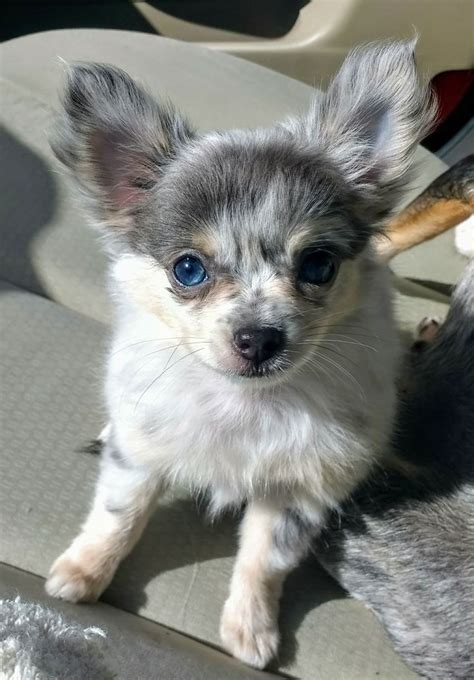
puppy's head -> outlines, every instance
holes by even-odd
[[[197,357],[220,372],[249,377],[287,374],[286,369],[310,360],[332,323],[350,313],[360,302],[362,272],[367,242],[393,208],[406,181],[413,149],[433,119],[427,93],[417,81],[412,44],[394,43],[356,51],[349,56],[325,95],[318,96],[308,116],[265,130],[196,134],[175,111],[155,101],[121,70],[101,65],[77,65],[70,70],[64,101],[64,110],[53,147],[58,157],[70,169],[89,204],[95,220],[108,235],[116,257],[115,275],[139,304],[162,320],[183,345],[200,348]]]

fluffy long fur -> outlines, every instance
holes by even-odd
[[[429,88],[421,86],[413,56],[416,43],[414,39],[405,43],[381,43],[356,48],[345,61],[336,77],[330,85],[325,97],[316,98],[308,118],[302,122],[302,131],[309,143],[330,150],[331,157],[348,180],[363,189],[362,211],[369,210],[372,229],[376,220],[384,219],[397,203],[413,172],[412,156],[417,140],[421,140],[432,127],[437,113],[436,103]]]
[[[405,393],[401,398],[393,447],[402,466],[388,467],[372,475],[345,505],[342,513],[334,516],[316,546],[316,553],[326,567],[352,595],[366,603],[382,621],[397,649],[409,664],[424,677],[434,680],[465,680],[474,676],[474,261],[468,267],[455,291],[447,319],[432,342],[417,344],[405,367]]]
[[[85,628],[74,621],[66,620],[57,612],[38,603],[26,602],[17,597],[12,600],[0,600],[0,677],[4,680],[58,680],[62,679],[75,680],[114,680],[116,673],[108,666],[104,652],[106,652],[106,633],[98,628]]]
[[[94,217],[112,244],[111,285],[118,315],[108,362],[105,395],[110,420],[105,435],[105,452],[93,507],[80,535],[52,567],[47,592],[73,601],[97,598],[113,577],[117,565],[139,538],[155,500],[167,485],[179,483],[194,492],[209,491],[212,512],[247,503],[239,554],[220,630],[224,644],[236,657],[262,668],[276,652],[278,599],[285,575],[297,564],[324,523],[328,511],[338,506],[368,473],[387,446],[395,409],[395,378],[399,358],[398,340],[392,316],[388,275],[373,253],[369,240],[395,205],[416,144],[434,115],[425,90],[418,82],[413,60],[413,45],[394,43],[351,53],[326,95],[319,99],[307,117],[268,129],[195,134],[178,114],[156,102],[120,70],[100,65],[82,65],[71,68],[54,148],[86,196]],[[235,348],[235,331],[250,327],[277,329],[283,345],[275,356],[252,370]],[[185,253],[202,259],[208,277],[194,289],[178,284],[173,266]],[[299,274],[306,253],[324,253],[331,264],[331,280],[318,286],[306,283]]]

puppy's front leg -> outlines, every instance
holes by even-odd
[[[286,575],[297,565],[308,550],[312,536],[317,533],[318,525],[303,519],[295,510],[280,507],[268,501],[260,501],[249,504],[242,523],[240,547],[232,579],[229,596],[224,607],[220,629],[223,645],[231,654],[250,665],[263,669],[276,654],[279,640],[278,627],[279,600]]]
[[[46,590],[50,595],[74,602],[96,600],[110,583],[120,562],[128,553],[139,539],[154,505],[157,494],[162,488],[159,478],[146,467],[134,465],[117,449],[111,437],[105,444],[100,475],[97,484],[93,506],[79,534],[68,549],[56,560],[51,569],[46,585]]]

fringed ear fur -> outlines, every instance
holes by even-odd
[[[373,211],[368,215],[373,219],[381,218],[393,210],[399,199],[401,190],[410,178],[409,173],[415,148],[432,127],[436,114],[436,104],[428,86],[422,84],[418,76],[414,56],[416,40],[404,42],[393,42],[370,45],[356,49],[349,54],[325,94],[315,100],[314,105],[303,126],[307,142],[324,151],[347,182]]]
[[[52,143],[55,154],[70,170],[89,202],[95,221],[113,227],[130,227],[130,214],[147,200],[151,191],[158,181],[163,167],[181,145],[186,144],[192,134],[185,122],[170,106],[162,106],[132,80],[126,73],[114,67],[98,64],[78,64],[69,69],[63,103],[63,111],[58,121]]]

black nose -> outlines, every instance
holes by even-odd
[[[262,328],[243,328],[238,330],[234,336],[234,344],[241,356],[255,364],[259,364],[269,359],[282,349],[284,342],[284,337],[282,332],[276,328],[272,327],[264,327]]]

